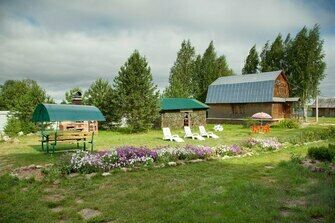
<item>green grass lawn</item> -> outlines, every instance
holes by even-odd
[[[264,153],[250,157],[194,163],[180,166],[130,172],[117,172],[105,177],[99,175],[88,180],[83,174],[73,178],[63,178],[50,180],[46,179],[41,182],[30,180],[18,180],[6,174],[15,167],[36,164],[54,163],[59,157],[60,153],[52,154],[43,154],[40,150],[37,136],[25,137],[19,137],[20,143],[0,143],[0,222],[83,222],[78,212],[85,208],[96,209],[102,214],[89,222],[335,222],[335,177],[324,173],[313,173],[299,165],[289,161],[292,153],[306,155],[307,146],[285,148],[279,151]],[[101,131],[96,138],[96,149],[100,150],[122,145],[140,145],[152,148],[162,145],[180,145],[176,143],[162,141],[162,132],[153,130],[146,133],[134,134]],[[219,141],[210,139],[202,142],[187,140],[185,144],[200,144],[213,146],[221,144],[229,144],[240,143],[251,136],[249,130],[238,125],[225,125],[225,129],[220,135]],[[281,139],[298,135],[305,129],[287,129],[273,128],[271,133],[265,136],[275,136]],[[45,198],[56,195],[62,199],[51,201]],[[318,142],[308,146],[317,146],[328,142]],[[316,131],[324,126],[309,126]],[[178,134],[182,137],[182,131],[172,131]],[[58,212],[52,212],[56,208],[60,208]],[[212,126],[206,127],[209,131]]]

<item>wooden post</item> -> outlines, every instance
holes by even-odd
[[[318,123],[318,106],[319,108],[318,103],[318,96],[316,96],[315,106],[316,112],[315,110],[316,116],[316,123]]]

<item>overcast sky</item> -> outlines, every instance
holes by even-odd
[[[240,73],[249,50],[255,43],[260,51],[266,40],[272,40],[281,32],[285,37],[288,32],[294,35],[305,25],[310,28],[316,23],[320,23],[326,57],[327,69],[327,76],[321,85],[321,94],[325,96],[335,96],[335,1],[327,0],[322,1],[302,0],[289,1],[285,0],[229,1],[183,1],[179,0],[157,1],[144,0],[140,1],[70,1],[66,0],[44,1],[8,1],[0,0],[0,84],[9,79],[18,79],[27,78],[36,80],[54,98],[59,102],[64,96],[64,92],[74,87],[88,88],[91,83],[98,77],[103,77],[111,81],[134,49],[138,49],[142,55],[145,55],[152,69],[154,81],[161,90],[168,84],[169,71],[176,57],[177,52],[183,39],[190,39],[197,52],[202,54],[212,39],[219,55],[224,54],[229,64],[236,74]]]

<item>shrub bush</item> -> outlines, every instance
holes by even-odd
[[[18,119],[14,117],[10,117],[8,120],[6,125],[4,129],[4,132],[8,135],[12,137],[13,136],[17,136],[17,133],[21,131],[21,123]]]
[[[285,120],[281,120],[278,124],[274,125],[274,127],[285,128],[293,129],[294,128],[299,128],[300,126],[299,122],[297,120],[293,119],[283,119]]]
[[[291,162],[298,164],[301,164],[304,158],[302,158],[304,157],[298,154],[291,154]]]
[[[329,145],[328,147],[324,146],[320,147],[312,147],[308,149],[308,155],[310,158],[322,161],[327,161],[331,162],[335,157],[335,145]]]
[[[300,144],[302,143],[316,141],[321,140],[325,140],[335,138],[335,127],[331,126],[332,127],[321,129],[316,129],[302,130],[299,136],[291,137],[286,140],[287,141],[293,144]]]
[[[243,121],[243,126],[246,128],[248,128],[252,126],[252,125],[256,125],[259,124],[259,121],[251,118],[247,118],[249,119],[245,119],[244,123]]]

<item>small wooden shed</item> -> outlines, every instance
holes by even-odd
[[[321,117],[335,117],[335,97],[330,98],[320,97],[318,101],[318,105],[319,115]],[[312,116],[316,117],[316,110],[315,101],[314,104],[311,106],[312,110]]]
[[[206,125],[206,112],[209,107],[205,104],[195,99],[183,98],[162,98],[161,101],[160,113],[161,115],[161,127],[167,127],[176,129],[177,128],[182,128],[185,126],[189,126],[194,127],[192,126]]]
[[[264,112],[270,114],[273,118],[274,121],[286,118],[290,118],[293,112],[293,103],[299,100],[299,98],[290,97],[290,88],[286,76],[282,70],[278,71],[268,72],[263,73],[240,75],[236,75],[224,77],[220,77],[209,86],[207,95],[206,102],[210,107],[208,113],[208,123],[217,123],[227,121],[242,121],[246,118],[250,118],[254,114],[258,112]]]

